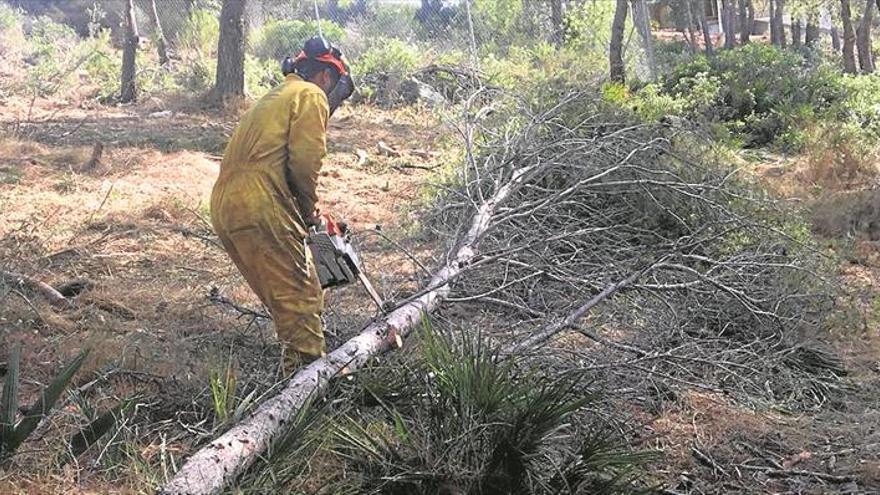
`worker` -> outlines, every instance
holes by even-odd
[[[307,41],[302,51],[281,63],[285,81],[263,97],[243,115],[226,148],[211,198],[211,214],[213,226],[225,249],[251,288],[269,310],[274,322],[276,334],[283,348],[283,369],[287,374],[324,355],[326,351],[320,318],[323,310],[323,294],[310,253],[305,244],[308,227],[318,223],[316,185],[323,158],[326,153],[326,129],[329,116],[353,91],[353,84],[340,52],[320,36]]]

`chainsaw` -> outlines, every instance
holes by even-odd
[[[360,258],[351,242],[351,233],[345,223],[338,223],[328,214],[323,214],[319,225],[310,227],[307,244],[311,251],[315,263],[318,276],[322,289],[334,288],[350,284],[356,281],[360,282],[381,312],[386,312],[388,308],[363,271]]]

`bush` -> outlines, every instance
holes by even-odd
[[[272,20],[263,25],[254,35],[252,45],[254,53],[258,58],[281,60],[288,56],[296,54],[302,47],[305,41],[319,33],[318,24],[313,21],[287,20]],[[345,30],[339,25],[327,20],[321,19],[320,24],[320,31],[331,43],[338,44],[345,38]]]
[[[755,43],[731,50],[720,51],[712,61],[701,55],[691,62],[679,65],[663,81],[663,93],[683,100],[686,113],[713,121],[726,123],[729,130],[742,136],[747,147],[776,143],[790,148],[802,146],[803,142],[798,132],[844,97],[841,77],[835,69],[819,61],[809,60],[801,53],[780,50],[772,46]]]
[[[246,90],[248,94],[254,97],[258,97],[263,95],[276,85],[281,83],[283,78],[278,61],[274,60],[259,59],[248,55],[245,59],[245,80]]]
[[[422,59],[422,54],[418,47],[398,39],[380,38],[358,59],[352,65],[353,72],[359,80],[359,91],[362,97],[387,105],[397,104],[401,98],[407,102],[411,102],[414,98],[406,97],[401,89],[407,79],[418,67]]]
[[[211,10],[201,9],[193,9],[177,34],[177,46],[186,55],[190,55],[196,58],[211,58],[215,56],[219,38],[219,19],[217,14]]]
[[[24,34],[22,30],[23,20],[23,16],[20,11],[16,10],[9,6],[4,4],[0,4],[0,58],[21,52],[25,41]]]
[[[551,378],[518,370],[510,360],[503,360],[477,336],[449,337],[426,327],[421,344],[424,358],[413,366],[401,365],[369,369],[362,373],[354,394],[371,407],[366,416],[342,418],[334,428],[335,451],[347,462],[351,493],[423,494],[436,495],[452,493],[496,495],[515,493],[638,493],[638,466],[650,457],[620,448],[620,439],[583,411],[585,405],[598,398],[588,390],[589,377],[577,372]]]

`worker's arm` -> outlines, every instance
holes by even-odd
[[[302,218],[308,223],[313,219],[317,199],[316,187],[322,159],[326,153],[326,127],[329,113],[329,109],[326,96],[317,87],[315,91],[303,91],[291,106],[291,120],[288,141],[289,152],[288,175],[291,189],[297,200]]]

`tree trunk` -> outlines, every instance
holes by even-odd
[[[830,34],[832,42],[832,48],[834,53],[840,52],[841,48],[841,41],[839,32],[836,25],[833,25],[830,30]]]
[[[820,27],[816,15],[811,13],[808,17],[806,23],[804,44],[808,47],[814,47],[818,44],[820,37]]]
[[[125,103],[135,101],[137,97],[136,66],[136,55],[139,41],[133,0],[127,0],[125,7],[125,12],[123,17],[125,20],[125,35],[123,53],[123,63],[121,73],[121,79],[120,102]]]
[[[842,53],[844,64],[844,70],[846,73],[853,74],[857,73],[857,69],[855,51],[856,36],[853,28],[850,4],[850,0],[841,0],[841,17],[843,29],[843,36]]]
[[[399,307],[381,319],[369,325],[360,333],[326,356],[315,361],[297,372],[279,394],[261,404],[254,413],[189,458],[171,480],[158,491],[162,495],[179,494],[199,495],[219,493],[259,458],[294,420],[302,407],[326,388],[331,379],[347,371],[357,370],[371,358],[400,345],[401,339],[422,322],[422,317],[436,309],[450,292],[450,282],[461,275],[477,254],[477,246],[481,237],[487,230],[496,211],[537,166],[533,165],[519,169],[507,183],[477,209],[467,233],[454,251],[448,254],[446,265],[434,275],[422,295]]]
[[[563,21],[563,11],[562,0],[550,0],[551,11],[552,33],[552,43],[558,48],[562,46],[564,42]]]
[[[221,101],[230,97],[244,96],[245,25],[244,18],[246,0],[224,0],[221,9],[217,67],[214,95]]]
[[[609,48],[609,52],[610,80],[622,83],[625,82],[625,66],[623,58],[623,47],[624,31],[628,8],[628,4],[627,0],[616,0],[616,7],[611,28],[611,36]]]
[[[151,0],[151,7],[156,33],[156,38],[157,52],[160,65],[164,66],[170,61],[167,52],[167,43],[157,10],[156,0]]]
[[[785,5],[784,0],[770,0],[771,22],[771,43],[775,45],[783,48],[787,46],[784,25],[784,9]]]
[[[696,12],[698,22],[702,30],[705,53],[710,58],[714,56],[714,49],[711,36],[702,3],[702,0],[693,0],[693,3],[689,3],[692,7],[692,11]]]
[[[801,19],[796,19],[792,21],[791,28],[792,42],[791,46],[794,48],[800,48],[801,44]]]
[[[653,40],[650,27],[649,15],[646,0],[632,0],[633,21],[641,39],[643,48],[645,52],[651,80],[656,80],[657,76],[657,69],[653,46]]]
[[[739,10],[738,15],[739,13],[740,43],[742,44],[746,44],[750,41],[750,37],[752,29],[752,24],[749,20],[749,11],[751,8],[751,0],[739,0],[738,4]]]
[[[856,33],[856,41],[858,52],[859,67],[863,73],[872,73],[874,70],[873,56],[871,52],[872,48],[871,37],[871,25],[873,17],[874,0],[866,0],[865,5],[864,12]]]
[[[736,41],[735,16],[735,8],[733,2],[736,0],[721,0],[722,4],[721,21],[723,25],[724,35],[724,47],[727,49],[731,49],[735,47]]]
[[[696,21],[693,12],[692,4],[692,0],[685,0],[686,6],[687,30],[689,34],[690,39],[688,40],[690,45],[690,50],[692,54],[698,53],[698,48],[696,40],[696,34],[694,28]]]

